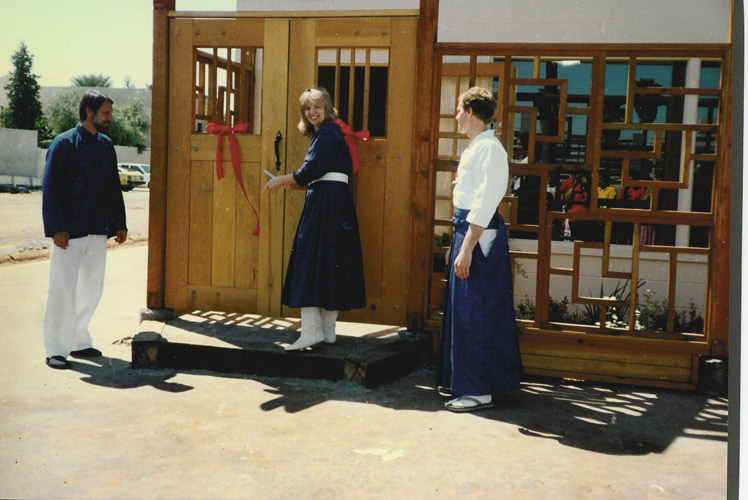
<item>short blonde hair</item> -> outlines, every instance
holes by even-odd
[[[325,106],[325,118],[322,124],[334,123],[338,116],[337,110],[334,107],[330,96],[326,89],[322,88],[311,88],[303,91],[299,99],[301,118],[297,128],[306,136],[312,136],[316,130],[306,117],[305,110],[306,106],[310,103],[317,104],[321,104]]]

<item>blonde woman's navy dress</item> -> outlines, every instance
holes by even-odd
[[[293,175],[297,184],[308,187],[304,204],[291,251],[282,294],[282,303],[291,307],[318,307],[330,310],[344,311],[365,306],[366,302],[362,256],[356,209],[347,183],[338,181],[316,180],[328,173],[334,172],[350,176],[352,172],[351,156],[340,128],[334,124],[325,124],[313,136],[303,164]]]

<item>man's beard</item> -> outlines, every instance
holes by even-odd
[[[108,133],[110,126],[109,124],[102,124],[96,121],[95,117],[92,121],[92,122],[94,126],[98,132],[107,133]]]

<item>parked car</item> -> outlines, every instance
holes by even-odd
[[[144,178],[146,187],[150,187],[150,165],[146,164],[134,163],[119,163],[118,166],[125,168],[130,171],[141,174]]]
[[[120,181],[121,189],[124,191],[130,191],[136,187],[144,185],[146,182],[143,175],[134,171],[132,171],[121,166],[118,166],[118,170]]]

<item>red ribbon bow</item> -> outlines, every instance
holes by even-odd
[[[352,173],[355,174],[359,171],[359,163],[358,150],[355,141],[357,139],[364,141],[368,141],[370,137],[370,134],[368,130],[354,132],[345,122],[338,118],[335,122],[341,129],[345,137],[345,141],[348,146],[351,155],[352,163]]]
[[[217,178],[221,181],[223,173],[221,157],[222,151],[222,138],[225,133],[228,136],[233,167],[237,182],[241,188],[243,193],[256,217],[257,222],[255,230],[252,234],[259,237],[260,231],[259,217],[256,210],[249,200],[244,184],[240,164],[240,154],[238,144],[233,132],[247,132],[249,123],[240,123],[232,127],[228,125],[221,125],[211,122],[206,126],[206,131],[211,134],[217,134],[216,163]]]

